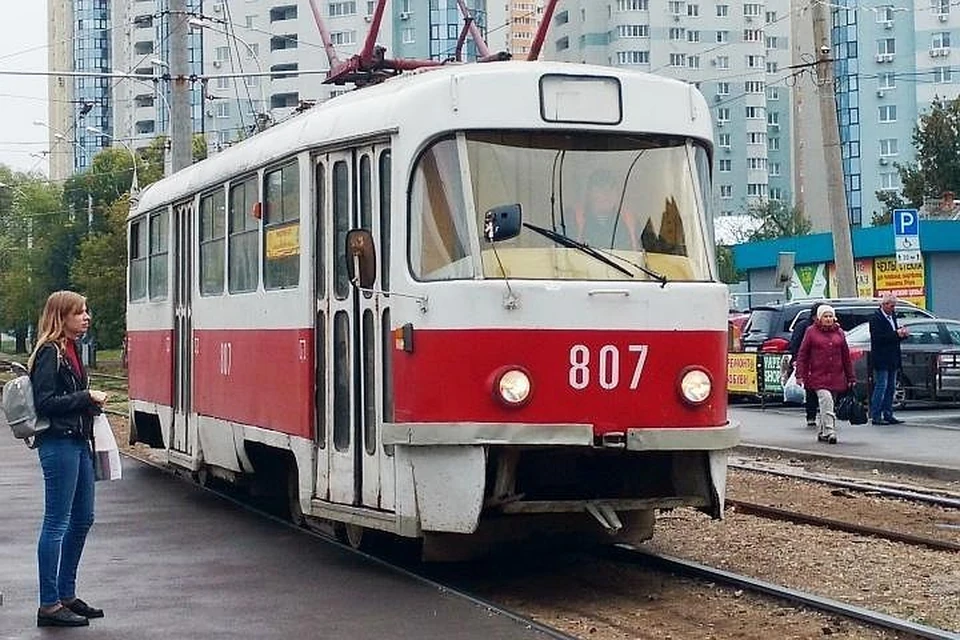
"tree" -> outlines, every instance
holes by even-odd
[[[750,234],[749,241],[753,241],[806,235],[811,231],[812,225],[799,207],[792,207],[780,201],[770,200],[765,200],[748,206],[747,215],[754,219],[757,225],[755,230]]]
[[[873,215],[875,220],[889,220],[894,208],[908,207],[920,209],[928,198],[939,198],[946,191],[960,192],[960,97],[949,100],[936,96],[929,111],[921,115],[912,135],[912,140],[917,156],[917,162],[894,165],[898,171],[902,187],[900,192],[878,191],[877,197],[887,210],[883,213]]]
[[[28,334],[35,323],[47,295],[66,281],[57,277],[57,267],[63,264],[59,249],[64,234],[62,229],[65,219],[65,213],[61,205],[59,188],[48,183],[38,176],[26,174],[15,174],[5,167],[0,167],[0,180],[5,186],[0,189],[0,303],[0,330],[14,334],[16,352],[26,352]]]
[[[71,269],[71,279],[77,289],[87,296],[92,317],[91,330],[99,346],[105,348],[116,348],[121,345],[125,329],[126,267],[126,219],[129,208],[129,197],[123,197],[107,207],[104,212],[104,229],[89,236],[81,242],[78,255]]]

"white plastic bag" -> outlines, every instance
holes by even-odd
[[[803,386],[797,383],[794,370],[790,375],[783,387],[783,395],[784,403],[793,404],[804,404],[805,400],[805,390]]]
[[[94,458],[95,480],[117,480],[122,478],[122,469],[118,446],[109,423],[104,414],[95,415],[93,427],[95,445]]]

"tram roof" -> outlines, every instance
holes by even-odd
[[[694,85],[674,79],[638,71],[613,67],[555,62],[504,61],[506,62],[453,64],[407,72],[380,84],[342,94],[168,176],[144,189],[137,207],[130,212],[131,217],[206,190],[229,179],[250,174],[262,166],[287,158],[300,151],[343,140],[411,126],[423,130],[424,135],[455,129],[472,129],[504,127],[503,113],[510,113],[510,128],[544,127],[574,130],[611,130],[610,125],[574,123],[545,123],[539,116],[539,102],[520,92],[505,92],[494,106],[485,101],[493,87],[500,89],[513,80],[529,85],[531,77],[555,74],[618,78],[623,89],[623,119],[617,130],[644,133],[672,133],[712,141],[712,126],[706,102]],[[450,126],[424,113],[425,109],[444,107],[449,102],[451,76],[457,76],[463,96],[458,102],[459,113],[472,109],[470,119],[447,118]],[[518,116],[532,101],[538,117]],[[656,95],[657,103],[652,109],[642,108],[650,105],[651,95]]]

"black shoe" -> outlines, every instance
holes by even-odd
[[[89,626],[89,619],[73,612],[64,605],[51,613],[44,613],[38,610],[37,619],[37,627],[70,627]]]
[[[827,435],[821,433],[817,435],[817,440],[820,442],[828,442],[829,438]]]
[[[902,424],[905,422],[902,420],[898,419],[894,417],[890,417],[885,419],[885,424],[893,425],[894,424]]]
[[[837,444],[838,442],[836,435],[830,435],[826,441],[830,444]]]
[[[64,603],[62,604],[74,613],[85,618],[100,618],[104,616],[104,610],[90,606],[79,598],[75,598],[74,600],[68,603]]]
[[[871,422],[874,425],[880,426],[883,425],[887,425],[892,424],[892,423],[885,419],[879,418],[881,419],[872,419]]]

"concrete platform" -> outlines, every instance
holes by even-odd
[[[123,481],[97,483],[97,520],[88,539],[79,574],[78,594],[92,604],[106,609],[106,618],[91,621],[90,627],[62,631],[36,628],[37,592],[36,542],[42,515],[43,487],[37,454],[16,441],[5,424],[0,426],[0,640],[28,640],[66,634],[73,638],[112,640],[189,638],[198,640],[427,639],[485,640],[543,638],[547,636],[516,621],[371,562],[336,546],[246,512],[179,479],[126,458]]]
[[[805,426],[804,410],[800,407],[735,405],[730,407],[729,418],[740,422],[742,449],[775,448],[818,457],[841,457],[881,466],[888,470],[921,473],[947,480],[960,480],[960,413],[955,409],[906,409],[897,412],[897,417],[904,420],[905,424],[874,426],[870,424],[853,426],[845,422],[838,423],[838,445],[816,442],[817,429]]]

